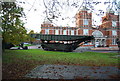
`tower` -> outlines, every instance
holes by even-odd
[[[118,35],[118,31],[117,31],[119,26],[119,22],[118,15],[113,14],[115,13],[112,9],[108,9],[106,15],[107,16],[102,17],[102,26],[101,24],[102,27],[105,31],[105,36],[107,36],[106,43],[107,46],[116,46],[117,45],[116,40],[116,39]]]
[[[42,25],[41,23],[41,33],[44,34],[54,34],[54,30],[51,30],[53,26],[52,23],[47,19],[49,18],[45,18],[44,22],[43,23]]]
[[[80,8],[80,10],[76,15],[76,27],[79,29],[77,31],[78,35],[90,35],[91,33],[90,32],[92,25],[92,13],[88,13],[88,8],[85,6],[83,6],[81,10]]]

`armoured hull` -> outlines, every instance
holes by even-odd
[[[89,42],[93,39],[95,38],[92,36],[85,36],[71,35],[52,35],[38,34],[31,34],[31,37],[36,38],[41,40],[41,45],[44,50],[60,51],[63,51],[70,52],[74,50],[81,45],[78,45],[83,42]]]
[[[41,45],[44,50],[55,51],[63,51],[70,52],[76,49],[78,47],[72,44],[71,44],[57,43],[47,43],[49,44],[45,43],[42,43]]]

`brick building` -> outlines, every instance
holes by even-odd
[[[43,34],[47,34],[62,35],[85,35],[90,36],[92,35],[96,38],[93,41],[83,45],[83,46],[87,46],[102,47],[107,47],[105,46],[110,47],[115,46],[115,47],[117,46],[116,41],[117,36],[118,38],[118,30],[119,24],[118,22],[119,18],[118,20],[118,15],[116,15],[115,16],[114,11],[110,10],[106,13],[106,16],[102,17],[102,24],[97,28],[92,27],[92,13],[88,13],[88,9],[85,7],[84,7],[76,14],[75,19],[76,17],[76,27],[69,27],[53,26],[47,18],[45,20],[43,23],[42,25],[41,23],[41,33]]]
[[[110,46],[108,47],[115,46],[117,45],[116,40],[116,39],[120,33],[119,32],[119,19],[118,15],[116,15],[115,16],[114,11],[110,10],[106,13],[106,16],[102,17],[102,24],[99,28],[102,32],[105,37],[106,35],[106,45]]]

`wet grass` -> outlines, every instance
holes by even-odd
[[[117,66],[118,64],[118,60],[120,60],[120,58],[116,59],[118,58],[111,58],[111,57],[116,55],[119,53],[105,53],[89,52],[78,53],[70,52],[65,52],[49,51],[45,51],[38,49],[32,49],[28,50],[6,50],[3,54],[3,63],[14,63],[16,62],[20,63],[21,61],[25,61],[29,62],[33,61],[35,62],[39,62],[41,63],[42,61],[42,64],[58,64],[73,65],[91,66]]]

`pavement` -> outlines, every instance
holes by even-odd
[[[28,49],[42,49],[40,45],[34,45],[32,46],[28,46]],[[17,50],[19,48],[17,47],[12,47],[9,49],[13,50]],[[22,49],[21,46],[20,49]],[[38,48],[39,47],[41,48]]]
[[[28,46],[28,49],[38,49],[42,49],[41,45],[36,45],[32,46]],[[40,47],[41,48],[39,48],[39,47]]]
[[[116,51],[114,50],[118,51],[120,49],[117,47],[98,47],[96,48],[91,48],[91,50],[111,50]]]
[[[46,65],[41,65],[35,68],[27,74],[24,76],[28,78],[33,78],[48,79],[113,79],[113,75],[115,79],[118,79],[118,76],[120,80],[120,76],[118,74],[120,71],[120,69],[116,68],[118,67],[106,66],[101,66],[99,67],[95,66],[97,67],[93,66],[78,66],[68,65],[70,66],[66,65],[50,65],[44,64]]]

